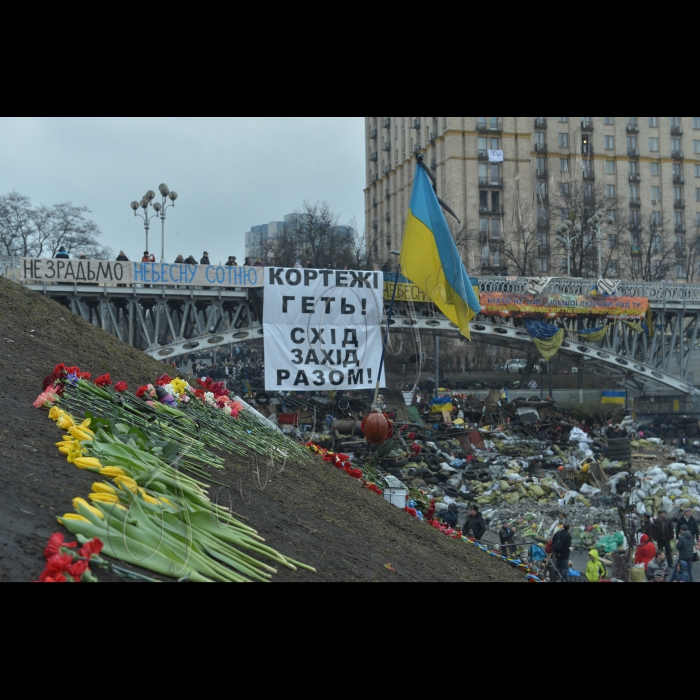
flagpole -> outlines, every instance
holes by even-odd
[[[397,267],[396,276],[391,302],[387,318],[387,326],[383,345],[379,371],[373,404],[373,408],[377,404],[380,388],[382,373],[384,368],[386,352],[396,296],[401,272],[401,266],[400,261]],[[400,253],[396,251],[392,251],[392,255],[400,256]]]

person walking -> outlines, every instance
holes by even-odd
[[[594,550],[589,552],[589,562],[587,566],[586,573],[587,580],[591,583],[599,583],[607,578],[607,570],[604,564],[600,559],[598,551]]]
[[[635,556],[635,565],[644,565],[645,571],[647,571],[649,565],[655,558],[657,553],[655,545],[652,543],[647,535],[642,535],[640,543]]]
[[[565,524],[562,530],[556,533],[552,541],[553,551],[555,558],[555,565],[560,577],[560,582],[565,582],[568,574],[570,555],[571,555],[572,537],[570,530],[571,528],[569,524]]]
[[[674,530],[672,522],[668,519],[666,511],[661,511],[658,517],[654,523],[654,534],[653,538],[656,542],[658,551],[664,551],[669,562],[673,561],[673,557],[672,553],[671,544],[674,539]]]
[[[501,553],[503,556],[510,557],[514,555],[517,549],[513,546],[516,534],[515,530],[510,527],[508,523],[504,523],[499,533],[499,537],[501,545]]]
[[[681,529],[680,536],[677,543],[678,555],[678,560],[674,568],[671,579],[671,583],[675,582],[678,576],[683,570],[683,563],[687,564],[688,572],[689,582],[693,584],[693,560],[696,553],[696,547],[695,540],[687,525],[681,525]]]
[[[696,520],[692,515],[693,511],[691,509],[687,509],[684,514],[679,520],[676,529],[676,539],[680,538],[682,528],[683,524],[687,526],[696,543],[697,543],[700,538],[700,529]]]
[[[480,542],[487,530],[486,524],[482,514],[479,511],[478,506],[472,506],[465,527],[464,534],[468,536],[470,532],[471,532],[475,541]]]

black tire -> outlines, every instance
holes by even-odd
[[[456,499],[459,495],[459,491],[456,491],[458,490],[452,488],[448,488],[445,492],[445,495],[450,497],[451,498]]]
[[[472,471],[468,471],[463,473],[463,479],[466,481],[476,481],[478,480],[478,476],[476,472]]]
[[[424,479],[426,485],[438,485],[439,483],[438,479],[434,477],[430,478]]]
[[[491,479],[490,472],[480,472],[477,478],[478,482],[485,483],[491,481]]]
[[[425,458],[425,462],[427,466],[432,472],[436,472],[440,470],[440,463],[437,457],[433,455],[430,455]]]

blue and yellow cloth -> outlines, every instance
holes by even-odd
[[[428,176],[420,164],[416,170],[414,185],[406,225],[401,256],[401,270],[403,275],[422,290],[440,310],[447,317],[459,328],[462,335],[470,340],[469,322],[482,310],[442,210]]]

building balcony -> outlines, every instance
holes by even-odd
[[[629,201],[629,206],[632,208],[640,208],[641,206],[641,200],[639,199],[631,198]]]
[[[629,227],[631,232],[634,233],[640,233],[642,230],[642,226],[640,222],[632,222]]]
[[[548,171],[545,167],[545,169],[537,169],[536,172],[536,177],[541,180],[547,180],[548,178]]]
[[[641,181],[641,176],[638,172],[633,174],[629,174],[629,182],[632,183],[640,183]]]
[[[676,234],[677,233],[682,234],[686,233],[687,229],[685,224],[676,224],[674,228]]]
[[[673,182],[677,185],[681,185],[685,184],[685,179],[684,175],[674,175]]]
[[[482,149],[478,151],[478,159],[481,161],[488,161],[489,157],[488,150]]]
[[[584,133],[592,133],[594,130],[594,126],[592,121],[582,121],[581,126],[583,134]]]
[[[638,134],[640,130],[639,125],[634,124],[636,125],[627,125],[626,130],[628,134]]]
[[[538,256],[541,257],[549,257],[551,253],[551,249],[550,245],[539,245],[538,248]]]
[[[678,200],[674,200],[674,208],[677,209],[685,209],[686,205],[686,204],[685,200],[681,199],[676,199]]]
[[[592,145],[593,144],[583,144],[581,150],[581,154],[584,156],[592,157],[594,154],[594,149]]]
[[[593,181],[596,179],[595,172],[592,170],[584,170],[583,173],[583,179],[586,181]]]
[[[376,129],[372,129],[374,130],[371,130],[369,137],[372,140],[376,140],[378,137],[378,130]]]
[[[548,147],[546,143],[539,143],[535,144],[535,150],[537,153],[544,154],[548,153]]]
[[[640,152],[638,148],[629,148],[628,151],[628,156],[632,158],[639,158],[640,156]]]
[[[684,132],[682,126],[674,126],[672,127],[671,128],[671,135],[674,136],[682,136]]]
[[[505,212],[504,207],[496,208],[491,207],[493,206],[479,206],[479,214],[487,214],[500,216],[504,216]]]
[[[502,189],[504,185],[504,179],[499,179],[495,181],[488,177],[484,178],[483,177],[479,179],[479,186],[482,188],[493,188]]]
[[[370,159],[371,162],[378,162],[378,151],[377,153],[376,151],[371,154],[369,159]]]
[[[686,251],[684,246],[675,245],[674,250],[677,258],[684,258],[686,254]]]
[[[496,133],[501,133],[503,130],[503,124],[500,122],[496,123],[488,122],[477,122],[477,131],[481,132]]]
[[[672,153],[672,158],[675,160],[683,160],[685,156],[684,157],[684,152],[681,150],[673,150]]]
[[[535,129],[547,129],[547,119],[543,117],[539,117],[535,118]]]

